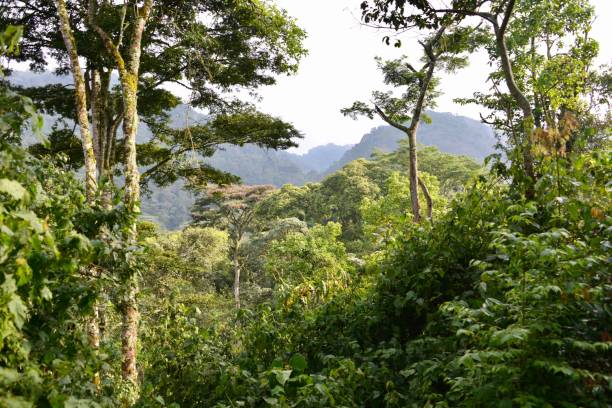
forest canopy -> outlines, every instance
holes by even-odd
[[[299,75],[298,67],[306,56],[306,33],[299,20],[270,0],[0,1],[0,407],[609,407],[612,403],[611,219],[610,68],[597,66],[600,39],[591,36],[596,9],[586,0],[454,0],[446,5],[418,0],[356,0],[364,29],[375,27],[384,47],[402,47],[414,34],[416,50],[405,57],[372,60],[385,86],[335,112],[350,117],[378,118],[396,130],[389,140],[380,128],[356,146],[326,146],[299,157],[280,152],[273,156],[276,176],[302,171],[299,185],[270,182],[248,184],[213,159],[221,149],[229,160],[248,160],[252,147],[285,151],[309,136],[278,113],[263,111],[255,94],[287,75]],[[498,139],[496,148],[485,160],[456,153],[485,151],[491,133],[468,133],[472,122],[450,121],[427,140],[427,125],[449,117],[434,111],[443,91],[441,77],[457,78],[477,50],[489,60],[480,80],[487,88],[456,100],[459,106],[478,106],[481,121]],[[178,203],[186,194],[193,200],[187,224],[170,232],[155,220],[174,217],[180,208],[148,206],[147,217],[142,214],[143,194],[163,190]],[[19,83],[11,79],[11,63],[68,76],[62,84]],[[269,175],[272,164],[263,160],[235,165]],[[198,109],[204,120],[190,123],[189,109]],[[189,97],[181,97],[176,87],[187,89]],[[176,111],[186,115],[177,127]],[[394,148],[376,150],[390,140]],[[285,95],[288,104],[301,95]],[[141,137],[144,125],[151,135]]]

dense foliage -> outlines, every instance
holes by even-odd
[[[129,185],[121,191],[102,178],[97,192],[80,173],[80,149],[40,154],[58,144],[53,132],[47,139],[34,103],[0,80],[0,406],[13,407],[451,407],[609,407],[612,402],[612,285],[610,263],[612,232],[612,148],[610,144],[609,73],[592,68],[598,45],[588,36],[592,10],[586,1],[453,1],[447,10],[422,1],[376,0],[362,2],[363,20],[401,30],[417,26],[428,33],[455,24],[462,45],[483,46],[491,59],[493,92],[462,100],[484,106],[500,140],[500,151],[481,164],[468,157],[455,155],[402,140],[396,150],[350,161],[318,182],[283,186],[235,184],[235,176],[200,178],[184,172],[186,186],[196,191],[190,226],[170,233],[138,214],[139,202],[123,199],[134,192]],[[187,16],[169,15],[164,1],[159,12],[175,25],[166,28],[161,17],[150,24],[145,44],[163,35],[176,39],[177,55],[160,45],[171,69],[182,59],[202,64],[201,34],[207,22],[221,31],[209,40],[218,55],[240,56],[236,65],[209,57],[225,92],[237,85],[256,87],[274,80],[268,74],[294,71],[303,35],[288,16],[264,1],[207,2],[220,19],[210,22],[196,18],[199,2],[178,3]],[[208,156],[225,140],[240,145],[250,141],[245,134],[273,147],[286,147],[299,132],[286,123],[249,109],[218,116],[186,132],[159,124],[152,142],[139,145],[141,164],[163,169],[148,175],[161,184],[175,180],[181,159],[169,154],[195,139]],[[421,120],[419,108],[409,119],[408,98],[379,94],[375,102],[401,122]],[[407,75],[409,88],[422,82],[421,74],[399,59],[382,65],[387,75]],[[54,34],[29,21],[25,57],[42,64],[32,45]],[[21,28],[10,26],[0,36],[0,54],[16,55]],[[187,70],[199,102],[221,95],[209,94],[202,73]],[[25,131],[40,136],[40,145],[28,151],[18,145]],[[105,2],[100,20],[107,26],[122,10]],[[443,41],[424,50],[450,52],[453,44]],[[414,202],[432,211],[426,218],[415,217]],[[469,15],[491,25],[491,33],[465,19]],[[128,177],[127,164],[112,166],[118,178]],[[415,192],[413,174],[417,156],[420,189]],[[45,7],[37,12],[54,13],[50,2],[31,2]],[[273,47],[272,55],[240,54]],[[98,62],[93,47],[81,56]],[[353,108],[372,114],[369,106],[357,103]],[[442,63],[463,65],[451,56]],[[152,62],[145,46],[144,67]],[[263,36],[265,45],[250,42]],[[498,90],[504,81],[509,93]]]
[[[83,278],[82,266],[95,256],[94,247],[81,228],[90,223],[91,215],[84,206],[85,198],[80,182],[64,170],[37,160],[26,153],[2,140],[0,144],[0,317],[0,405],[13,407],[30,406],[68,406],[94,398],[94,373],[102,369],[103,362],[89,345],[84,327],[75,323],[82,322],[90,312],[97,295],[94,287]],[[33,125],[38,123],[30,100],[14,94],[4,88],[0,88],[0,98],[10,101],[0,121],[0,128],[3,136],[21,132],[28,124],[27,119],[33,116]],[[101,395],[96,398],[103,402],[109,400]]]
[[[337,222],[342,225],[342,238],[352,252],[362,253],[369,239],[363,235],[363,216],[361,205],[364,200],[376,200],[389,194],[389,179],[396,171],[405,178],[408,173],[409,162],[405,158],[409,147],[405,141],[399,143],[398,149],[391,153],[375,153],[372,160],[355,160],[340,170],[330,175],[319,183],[310,183],[301,188],[290,185],[284,186],[261,203],[258,210],[258,216],[263,219],[272,220],[293,217],[299,218],[310,225]],[[462,190],[471,177],[475,176],[481,168],[474,160],[464,156],[459,156],[443,153],[434,147],[422,147],[419,152],[420,167],[426,174],[422,177],[434,196],[435,204],[435,212],[439,214],[444,209],[443,202]],[[398,210],[405,213],[405,206]]]

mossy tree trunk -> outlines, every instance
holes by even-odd
[[[125,190],[124,201],[127,209],[136,215],[140,212],[139,206],[140,196],[140,175],[137,164],[136,137],[138,126],[137,96],[141,50],[142,34],[153,7],[153,0],[145,0],[144,4],[139,8],[136,2],[128,7],[127,1],[124,9],[130,12],[128,22],[122,18],[118,43],[114,43],[109,34],[96,23],[96,5],[94,0],[90,0],[88,10],[90,24],[98,34],[104,43],[107,50],[112,57],[119,73],[122,94],[123,110],[122,119],[123,127],[125,155],[124,159],[125,173]],[[122,375],[125,380],[131,382],[135,390],[138,383],[137,366],[137,346],[139,317],[137,300],[138,290],[137,274],[133,271],[124,282],[125,286],[124,297],[121,307],[122,317],[122,330],[121,334],[123,359],[122,364]],[[127,237],[132,244],[136,244],[137,236],[135,220]],[[124,29],[127,25],[130,29],[130,35],[127,43],[121,48]],[[120,51],[125,48],[125,57]]]

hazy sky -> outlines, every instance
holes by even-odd
[[[414,33],[406,33],[401,38],[405,45],[399,49],[384,45],[381,40],[385,33],[359,25],[359,0],[276,0],[277,4],[298,20],[299,25],[309,33],[305,44],[310,54],[303,59],[298,75],[279,78],[277,85],[263,89],[261,93],[263,100],[258,104],[261,109],[291,122],[305,134],[299,150],[304,151],[315,146],[328,143],[345,144],[355,143],[374,126],[382,124],[380,120],[361,119],[356,121],[343,117],[339,112],[341,108],[349,106],[356,100],[367,101],[371,91],[383,87],[374,60],[375,56],[390,58],[413,54],[415,62],[421,55]],[[438,111],[451,112],[478,119],[478,106],[460,106],[452,102],[453,98],[470,96],[475,90],[487,90],[483,82],[489,70],[486,57],[481,53],[471,55],[469,67],[450,77],[443,77],[441,88],[445,94],[438,100]],[[592,35],[600,41],[600,63],[612,63],[611,30],[607,25],[612,21],[612,0],[592,0],[598,16]]]

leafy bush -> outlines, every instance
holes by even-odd
[[[67,400],[75,401],[80,398],[93,398],[100,400],[93,383],[94,373],[103,370],[102,363],[89,346],[87,335],[80,324],[91,310],[98,293],[83,276],[81,267],[92,259],[93,248],[89,240],[76,230],[73,220],[81,217],[85,199],[78,182],[71,175],[40,163],[19,149],[3,144],[0,148],[0,305],[1,327],[0,390],[2,405],[13,406],[45,405],[60,406]]]

